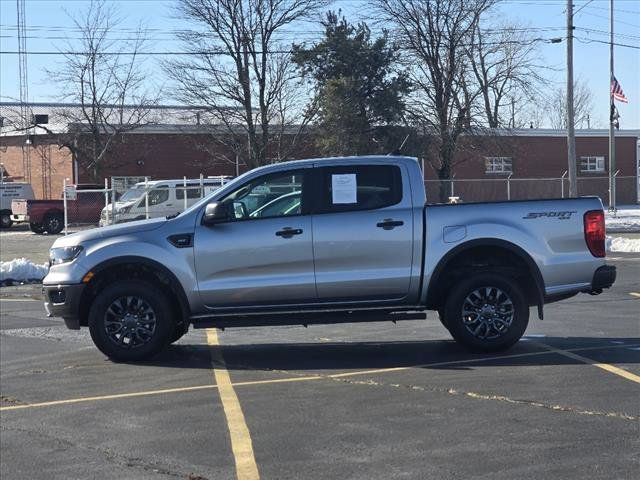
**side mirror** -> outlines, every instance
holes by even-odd
[[[207,225],[213,225],[224,222],[229,221],[231,218],[229,214],[229,210],[228,205],[220,202],[212,202],[206,205],[204,215],[202,219],[202,224]]]

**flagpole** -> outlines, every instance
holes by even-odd
[[[610,0],[610,80],[609,84],[610,96],[610,112],[609,135],[609,211],[615,211],[616,207],[616,189],[614,173],[616,164],[615,153],[615,136],[614,121],[615,111],[613,85],[614,79],[614,0]]]

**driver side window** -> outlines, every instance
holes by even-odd
[[[285,173],[277,173],[258,178],[230,193],[222,200],[233,204],[232,212],[237,220],[281,217],[298,215],[302,213],[304,179],[305,173],[299,170]]]
[[[169,197],[169,191],[168,187],[159,187],[161,188],[151,190],[148,195],[148,201],[149,205],[157,205],[163,203],[167,201]]]

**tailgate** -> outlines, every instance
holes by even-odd
[[[23,199],[14,199],[11,203],[11,210],[13,215],[27,215],[28,207],[27,200]]]

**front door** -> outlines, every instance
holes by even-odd
[[[347,165],[341,166],[316,167],[316,181],[319,193],[318,204],[313,217],[313,238],[318,299],[325,302],[374,301],[398,300],[407,296],[410,287],[412,263],[413,229],[412,201],[409,195],[403,195],[403,184],[409,180],[406,174],[398,165]]]
[[[306,187],[307,175],[303,169],[266,175],[250,181],[219,200],[233,204],[234,219],[212,226],[197,225],[195,232],[194,244],[195,252],[195,265],[200,293],[205,304],[210,308],[254,307],[293,304],[312,303],[317,301],[314,275],[311,218],[307,212]]]

